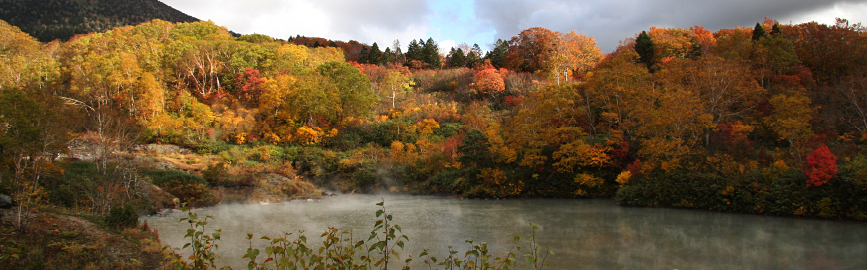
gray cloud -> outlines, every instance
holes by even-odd
[[[811,14],[828,15],[839,14],[832,12],[820,13],[824,10],[843,9],[847,7],[860,7],[858,13],[867,10],[864,6],[867,1],[799,0],[743,0],[721,1],[706,0],[692,1],[671,0],[653,1],[627,0],[605,0],[583,1],[557,0],[476,0],[475,7],[477,18],[489,24],[497,30],[496,38],[507,39],[525,29],[538,26],[561,32],[575,31],[594,36],[604,52],[610,52],[617,46],[618,42],[652,26],[663,27],[686,28],[696,25],[701,25],[712,31],[739,26],[750,27],[768,17],[786,23],[790,20],[809,19]],[[847,18],[856,22],[865,18]]]
[[[430,11],[425,0],[368,0],[364,1],[351,0],[347,1],[317,1],[315,5],[319,5],[333,15],[331,18],[334,31],[349,35],[353,33],[362,33],[372,28],[387,32],[399,32],[404,31],[407,27],[420,26],[427,22],[430,15]]]
[[[160,0],[199,19],[209,20],[240,33],[260,33],[283,39],[296,35],[313,36],[341,40],[355,40],[366,43],[378,42],[382,46],[389,46],[395,38],[401,40],[404,47],[410,40],[432,36],[440,40],[453,39],[455,43],[477,43],[488,48],[498,38],[507,40],[524,29],[538,26],[561,32],[575,31],[595,37],[604,53],[612,51],[619,42],[653,26],[671,28],[686,28],[696,25],[701,25],[712,31],[739,26],[750,27],[768,17],[787,23],[798,23],[815,20],[830,24],[837,15],[857,23],[867,20],[867,0],[674,0],[474,0],[474,18],[462,16],[458,6],[451,0],[248,0]],[[431,6],[439,6],[435,12]]]

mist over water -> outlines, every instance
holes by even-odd
[[[417,257],[424,247],[430,249],[432,255],[441,259],[446,257],[449,245],[462,254],[470,247],[463,241],[488,242],[493,256],[503,256],[512,245],[514,236],[521,236],[522,251],[530,247],[524,241],[532,231],[529,222],[541,226],[536,233],[537,243],[543,248],[548,245],[557,256],[547,258],[553,269],[867,269],[867,224],[734,214],[674,209],[625,208],[617,206],[613,200],[522,199],[510,200],[469,200],[429,196],[383,195],[341,195],[311,202],[297,201],[269,205],[247,204],[222,205],[196,210],[200,217],[210,215],[215,218],[207,228],[222,228],[218,265],[231,265],[235,269],[246,269],[245,260],[240,258],[249,246],[245,234],[254,233],[253,247],[262,249],[266,243],[258,238],[263,235],[279,237],[285,232],[304,230],[310,244],[321,243],[319,236],[328,226],[352,231],[356,237],[366,238],[375,222],[376,204],[384,198],[387,210],[410,240],[401,255]],[[157,229],[164,244],[180,247],[185,243],[183,237],[189,224],[177,222],[186,213],[176,213],[165,217],[145,217],[151,226]]]

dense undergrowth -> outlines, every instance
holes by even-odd
[[[0,222],[0,261],[3,269],[169,269],[170,264],[162,259],[163,250],[157,233],[146,224],[138,225],[138,215],[133,212],[130,220],[106,219],[99,215],[59,208],[44,208],[37,212],[28,213],[29,219],[25,228],[15,228],[14,211],[0,210],[4,216]]]

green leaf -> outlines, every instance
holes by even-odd
[[[376,213],[376,217],[378,218],[385,212],[382,210],[378,210]]]

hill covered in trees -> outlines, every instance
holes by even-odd
[[[173,22],[193,22],[199,20],[156,0],[42,0],[38,1],[26,0],[0,0],[0,19],[20,28],[23,32],[27,33],[41,41],[46,42],[56,39],[67,40],[74,35],[106,31],[120,26],[135,25],[157,19]]]
[[[210,22],[174,23],[158,20],[77,37],[67,42],[42,43],[2,22],[0,27],[0,81],[0,193],[14,194],[16,199],[71,207],[102,214],[140,197],[133,182],[149,181],[189,203],[213,203],[213,187],[258,186],[288,195],[304,188],[293,184],[307,181],[341,191],[381,191],[485,197],[615,197],[623,205],[683,207],[735,212],[858,220],[867,220],[867,86],[867,29],[842,19],[830,26],[813,22],[787,26],[769,19],[749,28],[739,27],[711,32],[700,26],[683,29],[653,27],[626,39],[612,54],[601,54],[594,39],[575,32],[563,33],[537,27],[521,31],[488,53],[462,44],[445,55],[429,53],[437,47],[434,39],[411,41],[404,54],[396,47],[359,47],[359,62],[346,60],[346,52],[328,41],[295,37],[306,46],[261,35],[236,36]],[[158,173],[138,168],[125,153],[136,144],[175,144],[207,157],[198,165],[185,156],[174,158],[192,173]],[[97,166],[60,160],[72,139],[88,143]]]

